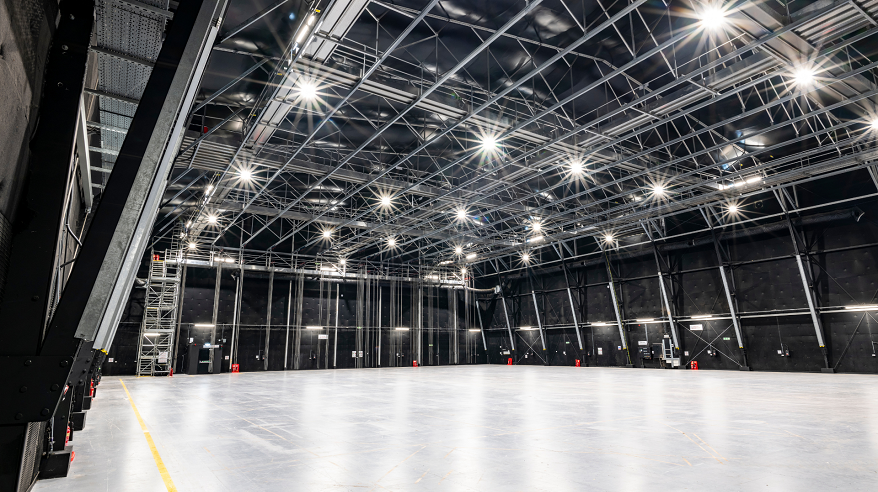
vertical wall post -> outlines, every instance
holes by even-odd
[[[804,261],[808,261],[809,267],[805,268],[800,247],[799,244],[800,238],[792,223],[787,206],[782,195],[777,190],[773,190],[775,195],[782,208],[792,240],[796,262],[804,289],[816,336],[824,361],[825,367],[820,370],[823,372],[831,373],[835,370],[830,366],[824,340],[822,324],[817,310],[816,299],[816,294],[813,287],[813,280],[810,274],[810,259],[806,258]]]
[[[567,268],[563,253],[564,246],[559,242],[556,250],[561,260],[565,283],[571,310],[572,317],[578,344],[580,350],[584,349],[582,338],[580,333],[580,329],[576,312],[576,308],[573,299],[567,272]]]
[[[212,317],[212,324],[210,342],[211,347],[214,346],[216,339],[216,335],[218,316],[219,301],[222,267],[222,266],[218,261],[216,264],[216,272]],[[216,362],[214,359],[215,352],[212,348],[209,352],[209,361],[208,372],[213,373],[213,367]]]
[[[738,312],[737,299],[731,287],[726,274],[725,263],[721,250],[719,241],[712,222],[702,208],[701,213],[710,229],[715,250],[718,262],[718,268],[720,273],[723,286],[733,323],[739,348],[742,352],[743,364],[739,370],[749,371],[746,348],[743,339]]]
[[[292,280],[289,280],[289,289],[287,305],[286,322],[285,346],[284,355],[284,364],[283,366],[284,370],[288,369],[289,338],[290,330],[290,316],[291,312],[292,292]]]
[[[608,279],[608,286],[611,294],[611,298],[618,327],[623,350],[625,351],[627,363],[625,367],[633,367],[622,318],[620,308],[614,283],[612,271],[608,254],[606,248],[600,243],[600,239],[595,238],[599,247],[603,252]]]
[[[185,291],[185,286],[187,274],[187,266],[184,262],[182,269],[181,282],[180,282],[175,332],[171,355],[172,366],[178,373],[180,368],[176,368],[177,354],[177,348],[180,342],[180,336],[183,304]]]
[[[664,307],[667,314],[671,332],[674,349],[680,351],[680,346],[675,318],[675,313],[670,302],[667,286],[665,282],[665,274],[663,270],[655,239],[646,224],[641,222],[641,224],[649,239],[653,250],[657,271],[661,295]]]
[[[269,282],[267,304],[267,306],[265,336],[263,362],[264,370],[268,371],[268,364],[270,340],[271,316],[272,306],[273,288],[274,272],[273,270],[269,272]]]
[[[339,316],[339,306],[340,288],[341,282],[337,283],[336,296],[335,321],[334,341],[333,362],[333,367],[337,367],[337,352],[338,338]]]
[[[508,309],[505,301],[505,297],[501,293],[500,297],[500,301],[503,307],[506,324],[510,340],[511,346],[511,350],[514,351],[515,347],[514,335],[511,329],[511,325],[509,317]]]
[[[483,323],[480,307],[478,299],[475,299],[475,305],[478,318],[481,336],[483,342],[483,346],[487,354],[488,347],[487,346],[485,333]]]

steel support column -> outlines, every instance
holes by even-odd
[[[481,312],[481,311],[478,299],[475,300],[475,305],[479,323],[481,337],[483,341],[483,346],[486,352],[486,358],[487,356],[487,350],[488,350]]]
[[[211,320],[212,328],[211,326],[210,344],[212,348],[215,343],[218,317],[219,299],[221,282],[222,264],[217,263],[216,268],[215,285],[214,290],[212,316]],[[213,373],[214,357],[214,350],[210,350],[208,372]]]
[[[665,281],[665,274],[662,267],[658,249],[653,236],[646,224],[641,223],[650,241],[653,250],[657,271],[660,289],[664,306],[667,314],[675,350],[680,351],[679,339],[676,327],[675,316],[674,311],[670,302]]]
[[[268,358],[270,343],[271,316],[273,291],[274,271],[269,271],[269,282],[267,304],[266,322],[263,361],[264,370],[268,371]]]
[[[743,364],[739,370],[749,371],[749,366],[747,358],[747,353],[740,324],[740,320],[738,313],[737,298],[729,283],[726,271],[726,265],[722,253],[719,240],[717,236],[712,222],[702,207],[701,212],[711,232],[714,247],[718,262],[718,268],[720,273],[725,295],[727,300],[739,348],[742,352]]]
[[[625,367],[633,367],[624,326],[613,278],[613,275],[608,254],[606,248],[601,244],[599,239],[595,238],[599,246],[603,252],[608,279],[608,287],[610,291],[614,310],[622,344],[622,347],[625,352],[627,362]]]
[[[570,305],[573,322],[577,338],[578,346],[580,350],[584,349],[583,343],[578,322],[578,320],[568,277],[568,272],[566,263],[563,256],[564,245],[559,242],[557,247],[553,245],[561,260],[566,289]]]
[[[803,262],[801,249],[799,243],[801,239],[792,223],[786,202],[780,192],[773,190],[774,194],[782,209],[791,237],[794,251],[794,255],[802,282],[819,347],[823,357],[825,367],[820,369],[823,372],[831,373],[835,371],[830,364],[824,338],[822,323],[819,315],[810,268],[810,259],[806,257]],[[804,261],[808,263],[808,269],[805,268]]]
[[[515,352],[515,346],[514,335],[511,329],[511,325],[509,317],[508,309],[505,301],[505,297],[501,294],[499,299],[503,307],[506,324],[510,340],[511,346],[511,350]]]

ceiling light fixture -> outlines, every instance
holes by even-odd
[[[659,196],[663,196],[665,193],[665,188],[660,185],[656,185],[653,187],[653,191],[654,195]]]
[[[387,240],[388,246],[393,247],[396,245],[396,241],[394,238],[390,238]]]
[[[814,70],[805,67],[801,67],[797,69],[794,75],[794,79],[797,85],[802,86],[808,85],[814,82],[815,74]]]
[[[583,170],[583,163],[577,160],[575,160],[570,162],[570,170],[572,174],[581,174]]]
[[[213,215],[209,215],[208,218],[208,223],[212,224],[216,224],[218,219],[217,216]]]
[[[460,273],[465,275],[467,272],[466,268],[461,268]]]
[[[467,217],[467,213],[465,209],[459,209],[457,212],[457,218],[463,220],[465,220]]]
[[[477,255],[475,254],[477,253],[471,253],[466,255],[466,259],[469,260],[475,259]]]
[[[241,169],[239,172],[239,176],[242,180],[246,181],[250,181],[252,178],[252,171],[245,169]]]
[[[493,136],[485,136],[482,140],[481,145],[483,150],[487,151],[491,151],[496,150],[498,146],[498,142],[496,140]]]
[[[526,253],[525,252],[522,256],[522,260],[525,262],[529,262],[530,258],[530,255]]]
[[[463,249],[461,246],[457,246],[456,248],[455,246],[455,254],[460,255],[463,253]]]
[[[604,241],[608,243],[612,243],[614,241],[614,237],[612,234],[608,234],[604,236]]]
[[[188,248],[191,250],[193,250],[197,248],[197,244],[193,242],[188,244]]]
[[[313,83],[305,82],[300,85],[299,93],[302,98],[307,100],[311,100],[315,98],[317,94],[317,87]]]
[[[871,121],[871,125],[872,129],[878,130],[878,119]]]
[[[542,228],[541,224],[538,222],[532,222],[532,230],[535,232],[540,232]]]
[[[709,7],[702,11],[700,17],[702,26],[712,30],[721,27],[725,22],[725,13],[721,8],[713,7]]]
[[[385,207],[387,207],[391,205],[391,200],[390,196],[386,195],[381,197],[381,205]]]
[[[330,229],[325,229],[322,234],[324,238],[331,238],[332,232]]]

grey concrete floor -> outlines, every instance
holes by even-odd
[[[389,491],[744,490],[878,490],[878,378],[869,375],[768,373],[521,366],[464,366],[179,376],[171,378],[123,378],[178,491]],[[35,491],[164,491],[165,487],[119,378],[105,377],[84,430],[74,436],[76,456],[70,477],[38,482]]]

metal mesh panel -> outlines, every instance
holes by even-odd
[[[43,449],[43,436],[45,428],[45,422],[32,422],[27,424],[19,476],[19,483],[17,488],[19,492],[24,492],[29,491],[36,478]]]

